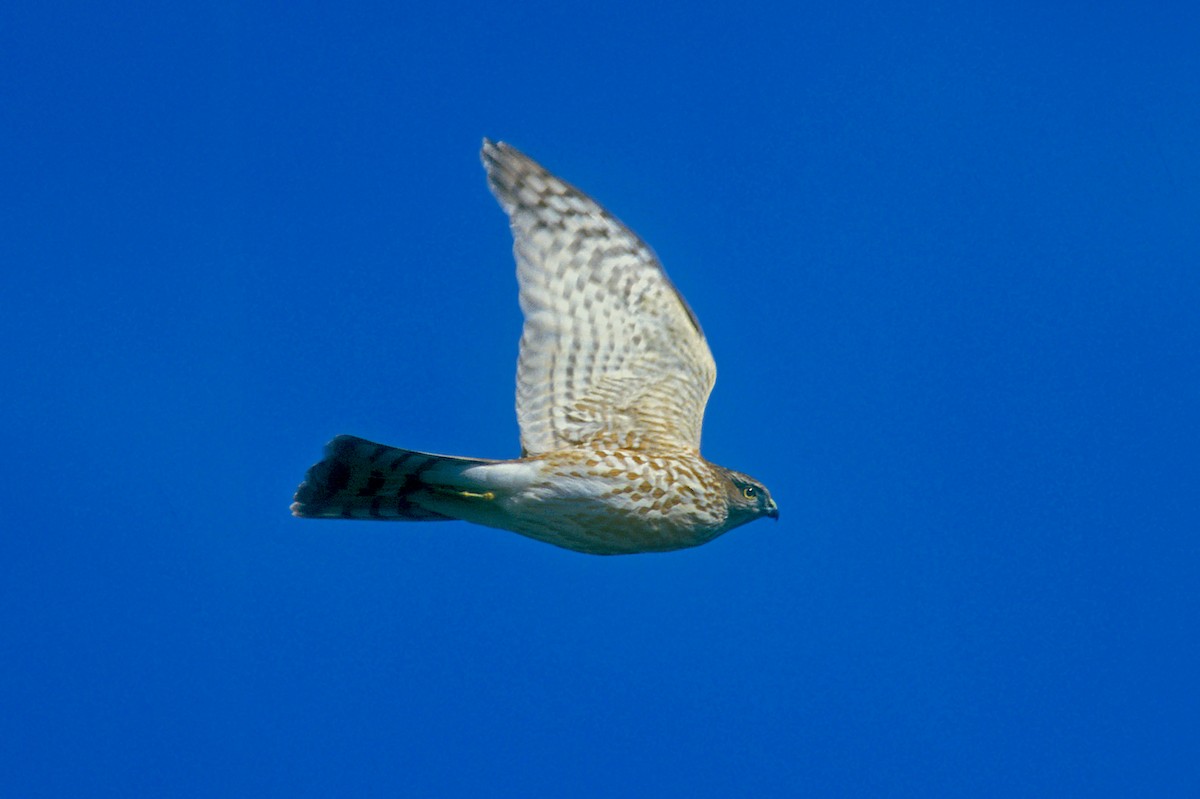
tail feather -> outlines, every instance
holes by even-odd
[[[427,454],[383,445],[348,435],[341,435],[330,441],[325,450],[324,459],[310,468],[295,495],[290,511],[296,517],[420,521],[439,521],[460,518],[453,510],[467,499],[480,496],[471,492],[472,482],[463,476],[463,470],[495,461]]]

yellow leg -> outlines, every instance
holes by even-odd
[[[495,500],[495,495],[493,492],[489,491],[481,493],[472,492],[463,490],[463,491],[454,492],[459,496],[470,499]]]

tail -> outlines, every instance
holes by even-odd
[[[474,486],[462,473],[467,469],[495,461],[434,455],[381,445],[349,435],[335,437],[326,447],[324,459],[310,468],[295,495],[290,511],[296,517],[417,521],[436,521],[460,518],[455,507],[492,497],[472,490]]]

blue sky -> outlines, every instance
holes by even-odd
[[[825,4],[774,11],[752,6],[591,5],[207,4],[203,7],[14,3],[0,11],[0,367],[3,371],[0,572],[0,782],[12,796],[420,795],[431,796],[926,796],[1197,795],[1200,728],[1197,471],[1200,327],[1200,18],[1193,4],[1087,7]],[[512,387],[520,320],[507,224],[486,189],[477,153],[482,136],[508,140],[598,199],[653,245],[706,329],[720,374],[706,417],[704,454],[767,483],[783,512],[691,551],[629,558],[590,558],[485,528],[307,522],[287,516],[292,490],[328,438],[346,432],[405,447],[493,458],[518,454]]]

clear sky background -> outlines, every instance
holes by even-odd
[[[769,11],[751,4],[383,3],[65,4],[17,1],[0,9],[0,641],[0,792],[12,796],[1195,796],[1200,794],[1200,468],[1200,320],[1200,14],[1195,3],[995,6],[820,3]],[[520,320],[507,224],[486,188],[477,150],[483,135],[511,142],[594,196],[653,245],[703,323],[721,373],[707,413],[704,454],[767,483],[783,511],[690,552],[620,558],[587,557],[482,527],[301,521],[287,515],[292,491],[327,439],[342,432],[418,449],[492,458],[519,453],[512,392]]]

